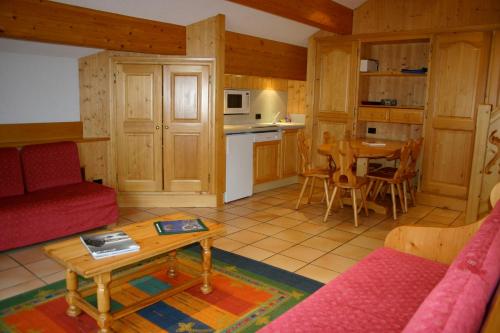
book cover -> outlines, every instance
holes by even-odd
[[[80,238],[83,244],[95,259],[99,259],[120,254],[139,251],[140,246],[123,231],[98,234],[82,235]]]
[[[207,231],[208,229],[203,223],[200,219],[192,219],[188,220],[182,220],[164,221],[160,221],[153,223],[159,235],[164,235],[184,233]]]

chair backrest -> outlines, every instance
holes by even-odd
[[[335,183],[341,183],[350,185],[354,186],[357,182],[357,178],[355,173],[353,172],[352,167],[355,161],[354,154],[349,141],[341,140],[332,145],[331,154],[332,157],[336,166],[336,169],[333,173],[332,178]]]
[[[299,131],[298,134],[298,139],[297,141],[298,145],[298,149],[301,160],[301,168],[300,170],[302,174],[306,172],[311,168],[311,164],[309,156],[310,146],[310,140],[306,138],[306,137],[303,131]]]
[[[411,173],[416,171],[416,167],[421,150],[423,146],[423,138],[420,138],[420,139],[412,141],[411,152],[411,160],[409,163],[408,169],[407,171]]]
[[[413,140],[410,140],[404,144],[400,151],[399,158],[400,156],[400,162],[397,170],[395,173],[393,178],[396,179],[401,178],[408,174],[410,165],[412,160],[411,157],[413,142]]]

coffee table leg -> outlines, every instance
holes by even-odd
[[[168,253],[168,259],[167,263],[168,265],[168,269],[167,273],[170,278],[174,278],[176,275],[176,250],[174,250]]]
[[[66,295],[66,299],[69,306],[66,312],[67,316],[76,317],[81,313],[81,309],[76,306],[74,301],[76,297],[79,297],[78,288],[78,279],[77,274],[69,269],[66,269],[66,283],[68,291]]]
[[[209,294],[212,290],[210,282],[211,268],[211,251],[212,239],[211,238],[200,241],[202,249],[202,255],[203,259],[202,266],[203,271],[202,273],[203,283],[201,287],[201,291],[205,294]]]
[[[111,328],[111,324],[113,319],[110,313],[110,297],[109,284],[111,280],[111,275],[109,272],[98,275],[94,279],[97,286],[97,306],[99,314],[97,321],[99,328],[98,333],[110,333],[114,331]]]

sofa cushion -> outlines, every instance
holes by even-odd
[[[326,285],[302,302],[259,331],[260,333],[293,332],[399,332],[403,329],[423,300],[445,274],[447,266],[442,264],[386,248],[382,248],[374,252],[337,278]]]
[[[21,163],[19,155],[19,152],[17,148],[0,148],[0,198],[4,197],[11,196],[19,195],[24,193],[24,187],[21,168]]]
[[[493,294],[498,282],[500,274],[500,203],[497,203],[496,207],[476,233],[462,250],[454,261],[443,279],[430,294],[428,298],[424,301],[406,327],[404,332],[475,332],[479,331],[489,301]]]
[[[25,146],[21,152],[25,182],[27,191],[31,192],[52,187],[77,183],[82,181],[78,151],[76,143],[72,142],[58,142],[56,143],[42,144]]]
[[[20,196],[10,197],[0,199],[0,224],[2,232],[0,232],[0,251],[48,240],[103,226],[109,224],[115,223],[118,216],[115,191],[109,187],[87,182],[67,185],[37,191]]]

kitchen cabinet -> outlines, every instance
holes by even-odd
[[[423,124],[423,110],[419,110],[410,108],[384,107],[359,107],[358,117],[358,121],[382,122],[391,123],[414,124]]]
[[[253,163],[254,171],[254,185],[268,182],[280,179],[281,175],[281,141],[279,140],[272,141],[258,142],[254,143],[254,159]]]
[[[292,129],[283,131],[282,136],[281,150],[282,172],[282,178],[285,178],[295,176],[298,174],[299,166],[298,145],[298,129]]]

